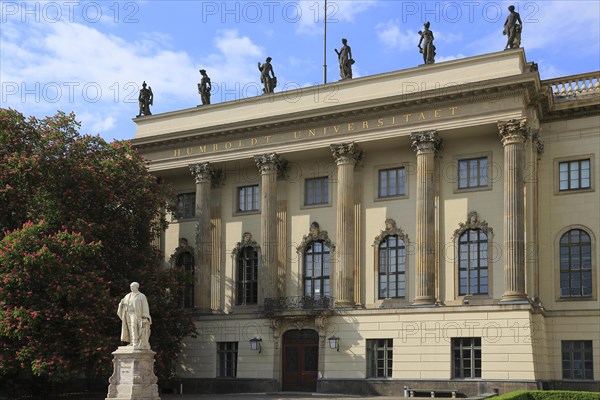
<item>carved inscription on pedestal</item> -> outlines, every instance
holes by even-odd
[[[119,382],[122,383],[133,383],[133,362],[120,361],[120,377]]]

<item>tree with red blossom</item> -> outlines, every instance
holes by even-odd
[[[107,373],[109,355],[116,342],[107,332],[107,327],[111,325],[111,314],[114,313],[109,284],[102,278],[103,271],[93,266],[102,248],[100,243],[86,242],[81,234],[64,230],[54,232],[46,221],[35,224],[30,222],[4,236],[0,244],[0,274],[2,285],[0,289],[0,336],[2,340],[0,351],[0,375],[15,375],[27,369],[35,376],[45,376],[50,380],[61,380],[71,375],[73,371],[82,371]]]
[[[39,377],[51,381],[60,381],[83,376],[108,376],[112,366],[110,354],[119,343],[120,321],[115,313],[119,300],[128,291],[131,281],[140,281],[141,289],[148,297],[153,318],[151,345],[156,353],[156,371],[159,376],[168,377],[185,336],[195,334],[191,316],[172,300],[190,277],[173,270],[159,271],[161,255],[153,242],[166,225],[164,216],[173,192],[150,174],[144,160],[127,141],[107,142],[98,136],[81,135],[74,115],[62,113],[44,119],[26,118],[18,111],[0,108],[0,238],[3,242],[0,263],[0,379],[11,377]],[[78,334],[70,330],[74,327],[84,330]]]

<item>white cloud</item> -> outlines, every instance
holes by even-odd
[[[297,4],[301,7],[298,13],[301,16],[298,22],[297,32],[308,34],[321,34],[323,31],[323,22],[325,13],[323,0],[302,0]],[[327,4],[327,17],[328,23],[353,22],[357,16],[377,4],[377,0],[330,1]]]
[[[558,50],[564,54],[568,53],[576,49],[578,57],[591,56],[598,58],[600,31],[598,20],[600,13],[600,3],[596,1],[545,1],[520,3],[522,8],[518,10],[523,23],[522,46],[530,53],[535,50],[553,51]],[[464,46],[470,49],[475,49],[477,53],[483,53],[499,51],[505,48],[507,37],[502,35],[503,23],[508,11],[504,8],[504,13],[500,21],[481,30],[482,36]],[[557,48],[557,44],[565,42],[565,38],[573,38],[574,46]]]
[[[90,128],[88,133],[93,134],[100,132],[109,132],[115,128],[117,120],[114,116],[104,116],[98,112],[84,112],[77,115],[77,120],[81,121],[83,126],[84,125]]]
[[[570,74],[563,70],[550,63],[550,60],[540,59],[535,62],[538,63],[539,69],[540,79],[549,79],[563,76],[570,75]]]
[[[206,69],[211,79],[213,90],[211,101],[213,103],[233,100],[258,94],[260,85],[259,79],[258,62],[264,63],[267,56],[262,48],[258,46],[247,36],[241,36],[236,29],[219,31],[214,39],[214,45],[219,51],[208,55],[205,60],[199,63],[200,68]]]
[[[436,56],[435,61],[437,63],[443,62],[445,61],[449,61],[457,59],[465,58],[465,55],[461,53],[458,53],[460,54],[445,56]]]
[[[416,48],[416,43],[418,43],[419,34],[411,30],[408,30],[404,32],[400,29],[400,23],[398,20],[388,21],[389,22],[377,24],[375,28],[379,39],[386,47],[397,49],[406,50]]]
[[[104,33],[93,27],[75,23],[58,22],[53,24],[11,25],[0,38],[2,71],[1,80],[3,94],[0,105],[21,110],[26,114],[40,116],[54,114],[56,110],[75,111],[82,124],[82,133],[103,133],[107,137],[133,137],[134,124],[125,124],[132,131],[107,133],[114,129],[118,121],[126,121],[138,113],[137,97],[143,80],[153,89],[155,99],[152,109],[153,114],[198,105],[197,84],[200,78],[198,68],[205,68],[222,89],[240,87],[251,81],[257,81],[258,72],[256,62],[265,58],[264,52],[246,36],[241,36],[234,30],[219,31],[214,41],[217,51],[207,56],[203,63],[193,60],[187,52],[169,50],[169,36],[156,32],[140,33],[141,41],[127,41],[116,35]],[[212,102],[233,99],[221,97]]]
[[[447,44],[451,43],[462,42],[463,41],[463,37],[462,33],[452,33],[444,32],[436,31],[438,32],[434,32],[435,42],[440,43],[447,43]]]

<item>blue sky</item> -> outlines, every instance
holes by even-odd
[[[106,139],[132,139],[135,134],[135,124],[130,120],[138,113],[137,96],[143,80],[151,86],[155,96],[153,114],[194,107],[200,103],[197,87],[200,67],[206,69],[213,83],[213,103],[255,96],[260,90],[257,64],[270,55],[279,84],[276,91],[323,83],[323,0],[291,1],[80,1],[0,1],[0,106],[14,108],[28,115],[43,117],[59,110],[76,113],[84,133],[99,134]],[[501,29],[510,5],[514,4],[524,23],[522,41],[528,61],[538,62],[542,79],[600,70],[600,2],[595,0],[573,1],[462,1],[328,0],[327,64],[329,83],[340,79],[334,47],[339,49],[343,37],[347,38],[355,59],[354,76],[359,77],[413,67],[423,62],[417,46],[423,23],[430,20],[437,50],[436,62],[440,62],[502,50],[506,41]]]

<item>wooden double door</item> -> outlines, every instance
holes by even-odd
[[[301,330],[291,330],[284,333],[282,343],[282,391],[290,391],[316,392],[318,375],[318,361],[319,337],[316,331],[308,329]]]

